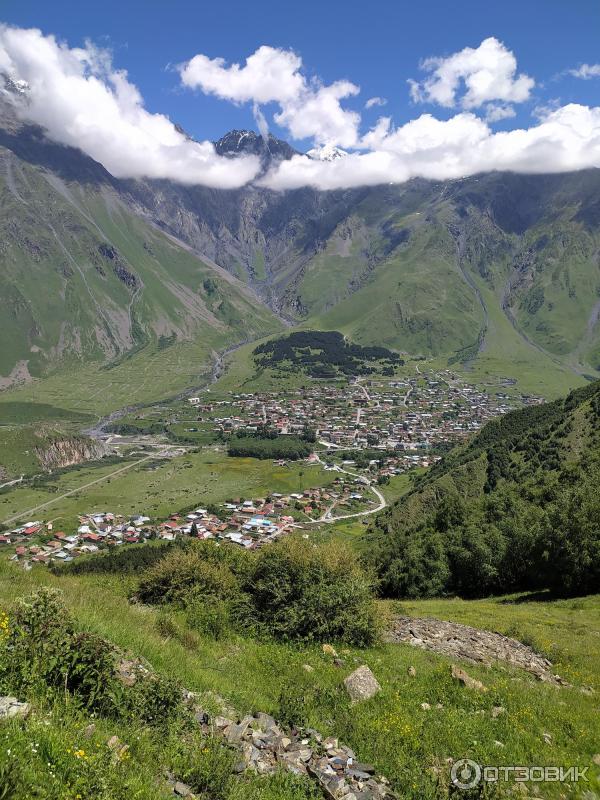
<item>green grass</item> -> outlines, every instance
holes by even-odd
[[[221,502],[233,497],[265,497],[271,492],[289,493],[331,483],[336,474],[324,471],[318,466],[308,466],[298,461],[282,468],[269,461],[229,457],[219,448],[206,448],[199,452],[191,452],[171,460],[148,461],[110,479],[110,475],[127,463],[85,466],[71,469],[38,487],[30,486],[18,487],[0,494],[0,522],[17,515],[28,516],[25,511],[54,500],[48,508],[40,510],[37,518],[52,519],[56,525],[72,528],[76,523],[77,514],[94,510],[109,510],[126,515],[141,513],[160,518],[193,505]],[[64,498],[58,499],[63,493],[74,490],[100,478],[106,478],[102,482]]]
[[[187,629],[183,618],[173,612],[168,638],[161,634],[160,609],[130,604],[126,598],[132,582],[112,577],[56,577],[40,567],[28,573],[0,561],[0,598],[5,604],[43,584],[61,588],[68,606],[83,626],[148,659],[154,668],[179,679],[191,690],[219,692],[242,712],[262,710],[279,715],[283,696],[287,709],[297,696],[304,697],[303,717],[326,735],[335,735],[355,749],[360,759],[370,761],[391,780],[400,798],[415,800],[445,796],[435,790],[431,769],[447,770],[446,758],[469,757],[484,764],[527,764],[590,765],[600,739],[600,720],[595,697],[585,696],[577,688],[585,683],[600,692],[600,659],[597,644],[600,633],[600,596],[572,601],[507,604],[502,599],[475,601],[422,601],[402,604],[401,612],[419,615],[430,615],[514,633],[515,625],[541,648],[554,654],[558,671],[575,685],[574,689],[552,687],[536,681],[525,673],[498,666],[488,668],[466,665],[467,672],[483,681],[489,690],[484,694],[461,688],[450,679],[450,660],[409,646],[387,645],[364,650],[346,649],[339,651],[344,664],[338,668],[318,647],[286,645],[234,636],[216,642]],[[367,662],[382,685],[382,692],[369,702],[351,708],[342,687],[343,678],[361,662]],[[543,797],[576,796],[568,788],[549,784],[542,791]],[[492,720],[490,709],[501,704],[507,712]],[[407,675],[409,665],[416,668],[415,678]],[[427,712],[420,708],[424,701],[433,707]],[[311,665],[315,671],[307,674],[302,665]],[[550,745],[544,742],[544,733],[551,734]]]

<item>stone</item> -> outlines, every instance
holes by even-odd
[[[91,723],[84,729],[83,734],[86,739],[89,739],[95,733],[96,727],[94,723]]]
[[[177,781],[173,788],[174,793],[179,796],[186,798],[189,798],[193,796],[192,792],[190,787],[181,781]]]
[[[19,701],[18,699],[10,696],[0,697],[0,719],[17,718],[26,718],[31,713],[31,707],[28,703]]]
[[[338,658],[337,653],[335,649],[331,645],[327,644],[323,644],[322,646],[322,650],[324,654],[324,655],[329,656],[333,658]]]
[[[550,733],[544,732],[543,735],[543,739],[546,744],[550,745],[552,742],[552,736]]]
[[[427,711],[431,709],[431,705],[429,703],[425,702],[423,702],[420,707],[422,708],[420,709]]]
[[[412,665],[408,667],[407,672],[408,676],[413,677],[415,677],[417,673],[416,672],[416,668]]]
[[[121,746],[121,742],[118,736],[115,735],[111,736],[107,742],[108,749],[115,750]]]
[[[303,667],[304,671],[305,671],[308,673],[312,673],[314,672],[314,668],[310,665],[308,664],[304,664]]]
[[[463,669],[454,664],[452,664],[451,671],[452,677],[467,688],[483,692],[487,692],[487,689],[482,682],[469,676]]]
[[[500,661],[527,671],[550,685],[570,685],[552,671],[552,662],[528,646],[519,641],[495,632],[475,628],[457,623],[428,618],[416,618],[398,615],[393,621],[390,630],[384,635],[385,641],[392,643],[407,643],[417,647],[439,653],[454,659],[458,659],[478,664],[490,665],[495,661]]]
[[[367,665],[362,665],[349,675],[344,681],[344,685],[352,703],[356,703],[368,700],[381,691],[381,687],[371,670]]]
[[[592,758],[592,761],[595,765],[600,766],[600,753],[596,753]]]
[[[498,717],[504,713],[505,713],[505,708],[501,706],[494,706],[491,710],[491,717],[494,719],[498,718]]]

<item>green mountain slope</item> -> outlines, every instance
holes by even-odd
[[[206,367],[213,351],[281,328],[279,321],[250,291],[224,270],[201,260],[185,246],[156,229],[129,210],[111,186],[65,180],[57,174],[18,159],[13,152],[0,147],[1,262],[0,281],[0,322],[3,332],[3,346],[0,352],[0,387],[6,388],[55,373],[63,373],[91,365],[116,368],[131,357],[152,358],[154,370],[174,376],[174,387],[181,388]],[[185,382],[176,378],[180,360],[189,360]]]
[[[380,514],[368,538],[371,561],[379,575],[383,593],[399,596],[424,596],[454,593],[470,596],[526,589],[550,588],[559,593],[580,594],[596,590],[600,580],[600,501],[597,490],[600,473],[600,383],[596,382],[552,403],[516,411],[487,424],[469,444],[454,450],[416,482],[412,492]]]

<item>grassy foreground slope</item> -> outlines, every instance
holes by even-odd
[[[489,668],[466,665],[469,674],[482,680],[488,689],[485,694],[458,687],[451,679],[448,659],[407,646],[389,645],[360,649],[340,646],[341,668],[316,645],[293,645],[229,634],[218,640],[189,627],[184,615],[175,610],[131,604],[126,596],[137,580],[126,576],[55,576],[40,568],[26,574],[3,561],[0,565],[0,601],[6,609],[13,600],[42,586],[58,587],[64,594],[65,602],[84,630],[96,633],[148,660],[153,668],[198,692],[217,692],[242,712],[266,711],[278,716],[294,714],[326,735],[337,736],[389,778],[399,798],[414,800],[448,797],[448,758],[468,757],[485,764],[552,764],[590,766],[586,785],[543,784],[542,796],[550,798],[583,796],[583,790],[598,790],[597,769],[592,762],[600,736],[597,694],[600,689],[598,650],[600,600],[596,597],[575,601],[506,602],[501,599],[480,601],[420,601],[403,604],[399,611],[413,615],[431,615],[519,635],[553,658],[557,672],[574,684],[574,688],[557,688],[537,682],[527,674],[495,666]],[[98,721],[99,747],[116,731],[130,744],[132,762],[146,778],[157,777],[160,760],[171,755],[172,739],[163,733],[160,752],[152,747],[148,729],[126,730]],[[382,692],[367,703],[351,707],[341,684],[344,677],[361,662],[367,662],[382,685]],[[61,710],[58,719],[66,719],[67,747],[88,747],[81,734],[88,722],[84,714],[71,718]],[[265,779],[243,796],[284,800],[308,795],[294,794],[291,787],[280,786],[277,794]],[[41,732],[33,724],[24,748]],[[500,705],[506,710],[494,720],[490,709]],[[584,685],[597,693],[590,696],[579,691]],[[210,794],[210,798],[230,798],[238,795]],[[407,674],[409,665],[417,669],[414,678]],[[507,796],[502,785],[495,797]]]

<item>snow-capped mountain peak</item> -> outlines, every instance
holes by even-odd
[[[323,161],[333,161],[348,155],[348,152],[333,145],[322,145],[322,146],[310,149],[306,154],[311,159]]]

